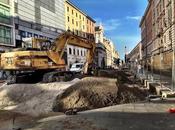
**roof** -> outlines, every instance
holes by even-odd
[[[84,15],[90,20],[95,23],[96,23],[96,21],[84,12],[78,7],[69,0],[64,1],[66,2],[70,5],[76,9]]]

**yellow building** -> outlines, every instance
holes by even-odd
[[[88,38],[94,38],[95,32],[95,21],[90,17],[82,11],[72,3],[70,1],[66,0],[65,3],[65,11],[66,23],[65,21],[66,26],[66,30],[69,30],[73,32],[77,35]],[[90,37],[91,35],[88,34],[94,34],[92,35],[94,37]]]
[[[95,32],[95,21],[90,17],[82,11],[72,3],[70,1],[66,0],[65,3],[65,22],[66,30],[70,30],[72,32],[77,35],[85,38],[92,39],[94,40]],[[67,68],[69,69],[73,63],[85,63],[87,58],[86,55],[87,49],[70,45],[67,45]],[[83,53],[80,53],[81,52]]]

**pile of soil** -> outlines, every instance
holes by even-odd
[[[98,77],[102,77],[113,78],[118,79],[118,83],[122,84],[125,83],[131,84],[135,82],[134,81],[133,78],[134,80],[134,75],[129,72],[122,70],[112,70],[108,69],[110,70],[99,70],[98,73]]]
[[[108,106],[112,105],[112,101],[117,94],[118,90],[116,85],[117,81],[116,79],[102,78],[98,78],[89,77],[82,79],[82,80],[68,88],[65,92],[58,96],[56,101],[53,107],[53,110],[57,112],[63,112],[65,111],[73,108],[77,108],[79,111],[84,110],[93,109]]]
[[[62,93],[68,88],[72,85],[79,81],[79,79],[76,79],[70,82],[62,82],[56,83],[40,84],[42,83],[34,84],[18,84],[8,85],[4,85],[0,87],[0,110],[11,110],[11,111],[34,116],[37,116],[49,113],[50,112],[52,112],[53,103],[55,102],[57,96]]]
[[[118,104],[122,104],[129,103],[137,102],[145,100],[145,98],[147,95],[147,94],[146,90],[139,88],[141,87],[137,85],[133,85],[126,84],[118,86],[118,95],[116,101]]]
[[[117,80],[118,79],[106,78],[101,78],[87,77],[65,90],[65,92],[58,96],[56,102],[54,103],[53,110],[56,112],[64,112],[71,109],[76,109],[79,111],[88,110],[105,107],[119,104],[124,103],[130,103],[143,100],[145,99],[145,95],[143,91],[137,87],[131,87],[126,85],[128,84],[122,85],[120,85]]]

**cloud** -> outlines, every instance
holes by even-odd
[[[131,20],[141,20],[141,16],[127,16],[126,19]]]
[[[105,31],[112,31],[117,29],[119,25],[120,27],[121,24],[119,19],[115,19],[103,20],[105,21],[101,20],[103,19],[97,18],[95,20],[97,24],[102,24],[104,28]]]

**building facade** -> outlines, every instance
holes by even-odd
[[[94,20],[80,9],[68,0],[66,0],[65,3],[65,12],[66,22],[65,20],[66,26],[66,30],[69,30],[75,34],[79,36],[84,37],[89,39],[94,40],[95,32],[95,22],[96,24],[95,20]]]
[[[95,33],[96,49],[96,54],[95,61],[98,68],[107,68],[105,67],[110,68],[116,68],[117,66],[117,62],[119,58],[119,56],[118,52],[117,52],[113,42],[109,39],[104,36],[104,29],[102,25],[101,24],[95,27]]]
[[[147,68],[151,68],[156,72],[157,70],[161,70],[170,74],[171,73],[173,56],[173,47],[175,43],[175,1],[173,0],[149,0],[149,3],[144,15],[140,24],[142,35],[143,52],[143,57],[149,59],[149,63],[147,60],[147,66],[151,66]]]
[[[141,30],[141,36],[142,42],[141,40],[143,52],[143,58],[147,60],[144,60],[144,63],[145,65],[149,63],[151,59],[151,57],[150,59],[151,55],[153,48],[152,49],[153,43],[153,21],[152,23],[153,16],[152,18],[153,14],[152,16],[153,12],[153,3],[152,5],[153,1],[151,0],[149,0],[149,3],[145,12],[144,16],[143,16],[140,24]]]
[[[15,12],[14,10],[15,16],[14,14],[15,20],[15,27],[16,41],[17,46],[20,46],[20,42],[22,39],[23,38],[29,37],[46,38],[51,40],[55,39],[58,35],[58,34],[62,33],[65,29],[65,15],[64,10],[65,12],[64,5],[64,0],[24,0],[15,0]]]
[[[112,67],[113,63],[113,59],[112,48],[113,45],[111,44],[113,44],[110,39],[109,39],[105,37],[104,36],[103,43],[106,49],[106,67],[108,68]]]
[[[96,49],[95,54],[96,52],[95,57],[95,63],[98,68],[105,68],[107,65],[107,54],[105,45],[103,43],[104,34],[104,30],[102,25],[98,25],[100,26],[96,26],[95,29],[95,35]]]
[[[3,51],[6,45],[7,46],[14,46],[15,41],[15,37],[14,32],[15,34],[14,27],[14,18],[12,17],[14,14],[14,4],[13,0],[1,0],[0,3],[0,50]]]
[[[65,20],[66,24],[66,30],[71,30],[69,31],[73,32],[77,35],[84,37],[86,37],[87,28],[86,24],[87,26],[86,21],[86,14],[83,12],[77,7],[75,5],[69,1],[65,1],[65,12],[66,22]]]
[[[128,54],[129,62],[131,63],[138,62],[136,63],[141,63],[143,57],[142,56],[142,44],[143,43],[139,42],[132,51]]]
[[[90,17],[86,14],[80,9],[68,0],[66,0],[65,3],[65,17],[66,21],[65,22],[66,30],[68,30],[81,37],[86,38],[90,40],[94,41],[95,31],[95,21]],[[70,45],[67,46],[68,69],[69,69],[73,63],[77,62],[78,63],[85,63],[86,61],[86,59],[87,49],[74,46]]]
[[[37,0],[2,0],[1,5],[1,11],[2,13],[5,7],[6,13],[6,15],[9,15],[10,23],[8,21],[8,26],[6,22],[5,25],[6,26],[10,27],[10,30],[12,30],[10,43],[0,43],[2,45],[14,47],[21,47],[21,43],[23,38],[29,37],[46,38],[51,40],[55,39],[58,35],[64,31],[65,31],[65,25],[64,0],[41,0],[43,1]],[[1,17],[1,25],[3,19]],[[7,13],[7,10],[9,10],[9,13]],[[3,13],[0,14],[3,15]],[[5,16],[2,17],[5,18]]]

